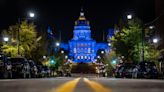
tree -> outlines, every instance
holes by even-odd
[[[33,60],[37,62],[35,63],[39,63],[44,62],[43,57],[44,56],[48,57],[48,51],[47,53],[48,45],[47,38],[47,34],[45,30],[40,30],[39,34],[38,35],[38,40],[37,44],[36,49],[33,50],[31,54],[33,59],[35,59]]]
[[[116,33],[116,34],[112,39],[112,43],[113,41],[112,45],[115,49],[117,55],[120,56],[125,56],[126,60],[132,61],[131,60],[135,63],[139,62],[141,57],[141,52],[142,46],[141,42],[142,42],[141,36],[142,38],[142,31],[144,31],[143,25],[141,21],[141,20],[137,19],[139,18],[135,18],[133,19],[128,21],[127,25],[123,26],[120,32]],[[149,60],[153,57],[158,57],[154,54],[151,54],[155,52],[158,54],[158,51],[153,48],[152,47],[148,42],[146,42],[144,43],[144,47],[145,55],[144,53],[145,59],[145,60]]]
[[[9,26],[8,30],[3,31],[2,34],[3,36],[7,35],[10,39],[11,40],[7,43],[9,44],[3,44],[2,49],[2,51],[8,55],[11,55],[11,57],[16,57],[18,54],[18,35],[20,39],[19,41],[20,55],[26,56],[26,57],[30,58],[32,54],[31,54],[34,49],[36,49],[36,48],[38,44],[38,41],[41,40],[37,38],[36,26],[32,23],[28,23],[27,21],[23,21],[19,24],[14,25],[10,26]],[[19,36],[18,34],[19,31]]]

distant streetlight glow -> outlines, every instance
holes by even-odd
[[[154,38],[153,41],[153,43],[158,43],[158,39],[156,38]]]
[[[101,50],[101,54],[104,54],[106,52],[102,51]]]
[[[35,13],[34,12],[30,12],[29,15],[29,17],[33,18],[34,16],[35,18]]]
[[[43,59],[46,59],[46,56],[43,56]]]
[[[64,52],[62,49],[61,53],[63,54]]]
[[[61,45],[60,44],[59,42],[56,42],[56,45],[57,47]]]
[[[127,17],[127,19],[131,20],[132,19],[132,15],[130,14],[128,14]]]
[[[108,43],[108,46],[111,46],[111,43]]]
[[[149,29],[153,29],[155,27],[153,26],[149,26]]]
[[[101,57],[99,56],[96,57],[99,59],[101,59]]]
[[[69,62],[72,60],[68,59],[68,63]]]
[[[9,39],[8,37],[4,37],[3,39],[6,43],[7,41],[8,43]]]
[[[66,54],[65,59],[68,59],[68,56]]]

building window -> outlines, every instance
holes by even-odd
[[[90,56],[88,56],[89,61],[90,60]]]
[[[85,56],[85,59],[87,59],[87,56]]]
[[[76,48],[74,48],[74,53],[76,53]]]
[[[88,48],[88,53],[91,53],[91,48]]]
[[[80,56],[77,56],[77,59],[80,59]]]
[[[83,56],[81,56],[81,59],[83,59]]]

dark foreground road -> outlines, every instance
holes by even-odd
[[[164,92],[164,80],[146,80],[142,79],[137,80],[133,79],[123,79],[105,78],[86,78],[82,77],[84,78],[59,78],[41,79],[24,79],[0,80],[0,92]]]

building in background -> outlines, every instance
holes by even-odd
[[[68,44],[65,43],[61,43],[60,48],[64,49],[68,51],[69,51],[69,56],[73,61],[74,62],[94,62],[96,60],[97,56],[97,54],[98,50],[102,50],[106,53],[109,53],[110,49],[110,45],[109,47],[108,43],[98,43],[93,39],[91,37],[91,31],[89,23],[89,21],[87,21],[84,15],[84,12],[82,11],[81,10],[80,15],[77,21],[75,21],[75,24],[73,32],[73,38],[70,40],[69,40]]]

